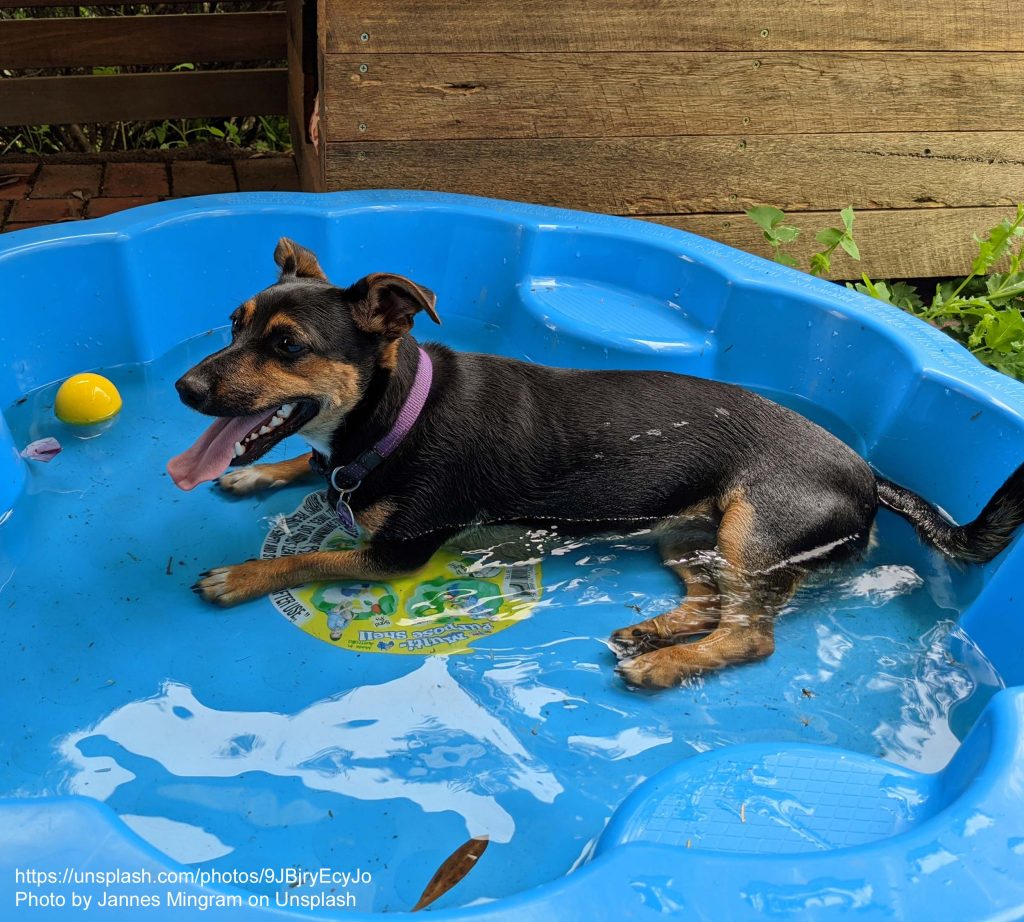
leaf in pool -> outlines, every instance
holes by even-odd
[[[470,838],[446,859],[431,879],[412,911],[418,911],[430,905],[460,882],[475,865],[486,849],[489,843],[488,836]]]
[[[34,441],[27,445],[21,452],[21,457],[31,460],[40,461],[44,463],[50,462],[62,449],[61,445],[55,438],[49,437]]]

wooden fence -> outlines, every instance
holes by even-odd
[[[286,13],[279,11],[19,19],[0,21],[0,67],[12,71],[60,68],[89,68],[110,66],[248,62],[285,60],[286,54]],[[270,115],[287,113],[287,68],[282,66],[63,76],[22,76],[0,79],[0,125],[30,125],[240,115]],[[64,0],[0,0],[0,9],[79,6]],[[105,0],[105,6],[130,6],[128,0]],[[242,0],[220,0],[221,7]]]
[[[443,189],[631,215],[686,228],[762,253],[760,232],[741,213],[757,203],[781,206],[804,231],[798,249],[811,250],[815,230],[839,221],[833,210],[852,203],[865,260],[860,266],[835,259],[841,274],[898,277],[956,274],[969,267],[972,234],[999,220],[1024,193],[1024,37],[1019,0],[571,0],[478,0],[463,4],[431,0],[321,0],[318,36],[323,88],[320,96],[322,173],[313,182],[332,188],[409,187]]]

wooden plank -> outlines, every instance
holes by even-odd
[[[157,73],[104,76],[35,77],[0,80],[0,125],[44,124],[76,122],[107,122],[121,120],[143,120],[182,117],[207,117],[231,115],[284,114],[287,110],[287,68],[273,69]]]
[[[896,57],[874,52],[773,53],[758,55],[738,53],[572,54],[328,55],[325,62],[326,96],[322,103],[330,114],[331,140],[355,141],[416,139],[669,136],[674,135],[823,133],[864,131],[985,131],[997,126],[1013,127],[1024,113],[1024,53],[906,53]]]
[[[792,135],[742,138],[735,136],[613,139],[571,139],[330,143],[327,149],[327,184],[330,189],[400,187],[459,192],[627,215],[740,211],[757,204],[769,203],[786,210],[837,209],[849,204],[874,209],[1011,204],[1024,198],[1024,131],[934,134],[876,133],[832,135]]]
[[[289,81],[289,125],[293,150],[301,188],[305,191],[324,192],[323,145],[317,148],[307,140],[309,116],[311,112],[310,97],[315,89],[315,80],[304,72],[304,60],[303,0],[288,0],[288,18],[287,41]]]
[[[73,0],[27,0],[0,0],[0,9],[28,9],[49,7],[96,8],[139,6],[143,5],[150,6],[154,5],[148,0],[105,0],[101,3],[73,2]],[[196,6],[204,0],[160,0],[160,6]],[[220,6],[243,5],[251,4],[252,0],[215,0]]]
[[[835,258],[832,279],[859,278],[862,271],[872,278],[919,278],[964,275],[969,271],[972,258],[977,252],[971,235],[982,233],[1006,217],[1012,217],[1013,208],[952,208],[858,212],[855,222],[855,234],[863,257],[861,262],[854,262],[843,254]],[[758,229],[743,215],[690,215],[656,217],[649,220],[694,232],[769,258],[770,252]],[[818,246],[813,239],[817,231],[834,223],[834,213],[805,212],[794,217],[793,224],[801,228],[802,234],[790,251],[801,260],[801,266],[806,269],[808,255]]]
[[[462,4],[441,0],[325,0],[326,47],[329,52],[430,53],[519,51],[524,52],[741,50],[939,50],[1024,51],[1024,30],[1008,25],[1020,21],[1020,0],[972,0],[968,3],[915,0],[845,0],[841,2],[794,0],[537,0],[477,0]]]
[[[176,64],[186,62],[283,60],[286,55],[286,21],[284,12],[254,12],[81,18],[71,17],[6,21],[1,24],[4,68],[11,69],[121,65]]]

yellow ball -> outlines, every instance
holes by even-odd
[[[115,385],[105,377],[92,373],[81,373],[68,378],[60,387],[57,393],[54,406],[55,413],[60,420],[73,425],[90,425],[106,421],[114,417],[122,409],[122,399]]]

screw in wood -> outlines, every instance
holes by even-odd
[[[359,72],[364,74],[368,72],[368,65],[364,63],[358,66]]]
[[[767,29],[762,29],[760,33],[761,38],[767,38],[769,35],[769,30]]]
[[[755,69],[760,67],[762,63],[758,60],[753,61],[753,66]]]
[[[367,125],[364,123],[359,123],[358,128],[359,132],[365,132],[367,129]]]
[[[369,35],[367,32],[363,32],[360,36],[360,41],[365,42],[369,41]]]

